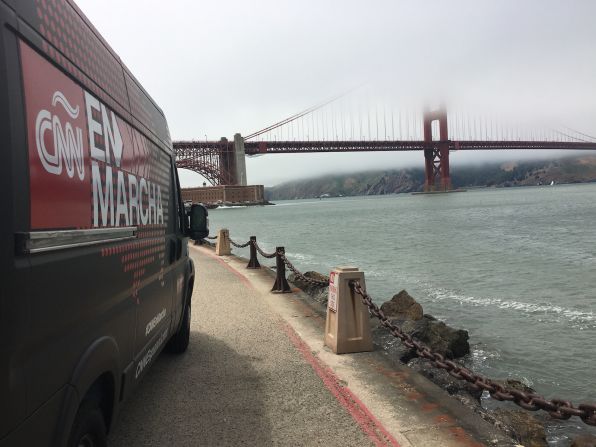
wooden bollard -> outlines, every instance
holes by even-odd
[[[352,279],[359,281],[363,289],[365,289],[364,273],[359,271],[357,267],[337,267],[330,273],[329,286],[329,292],[325,330],[325,338],[324,343],[337,354],[372,351],[373,347],[368,310],[359,296],[351,288],[349,283]]]
[[[283,260],[281,255],[285,255],[285,247],[276,247],[276,279],[271,291],[271,292],[276,293],[291,293],[291,289],[287,281],[286,277],[285,268],[285,264]]]
[[[218,235],[216,245],[215,253],[217,256],[230,255],[231,253],[230,243],[229,236],[229,229],[220,229]]]
[[[257,257],[256,240],[256,236],[250,236],[250,258],[249,262],[247,266],[247,269],[260,269],[261,267]]]

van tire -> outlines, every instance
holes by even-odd
[[[107,447],[107,431],[103,415],[99,406],[96,402],[89,400],[83,401],[78,411],[70,433],[68,447]]]
[[[187,349],[189,344],[190,333],[191,315],[191,309],[190,298],[187,303],[184,311],[182,323],[178,331],[171,338],[166,346],[166,351],[170,353],[176,354],[180,354],[184,353]]]

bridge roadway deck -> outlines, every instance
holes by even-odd
[[[193,301],[192,333],[189,351],[182,356],[161,355],[145,377],[138,390],[123,407],[117,424],[110,438],[110,446],[218,446],[222,445],[339,446],[510,446],[515,445],[489,425],[425,379],[403,367],[396,369],[378,352],[337,356],[323,346],[324,315],[308,304],[301,293],[277,295],[269,293],[273,278],[269,269],[245,270],[245,262],[234,257],[217,257],[207,247],[190,247],[197,273]]]

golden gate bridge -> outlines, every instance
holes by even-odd
[[[450,164],[450,152],[458,151],[545,150],[596,150],[596,137],[567,127],[539,126],[524,126],[513,121],[506,123],[494,115],[471,116],[456,111],[450,114],[444,106],[419,112],[377,110],[373,113],[338,113],[326,112],[325,108],[340,97],[335,97],[246,136],[236,134],[231,142],[225,138],[218,141],[174,141],[177,167],[191,170],[200,174],[213,185],[246,185],[245,156],[296,153],[423,151],[425,168],[425,191],[446,191],[451,189]]]

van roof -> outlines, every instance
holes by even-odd
[[[159,111],[161,115],[165,117],[165,116],[162,110],[153,99],[147,92],[142,85],[131,72],[126,65],[97,29],[78,6],[73,0],[66,0],[77,13],[80,17],[101,42],[108,51],[114,56],[124,69],[131,78],[152,103]]]

